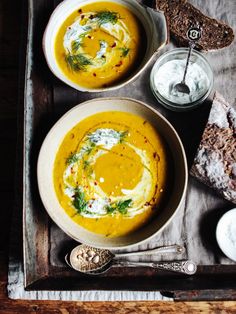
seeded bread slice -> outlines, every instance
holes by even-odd
[[[206,127],[203,134],[202,139],[195,157],[193,165],[189,173],[205,184],[213,188],[226,199],[236,204],[236,112],[225,100],[220,94],[216,92],[214,97],[212,106]]]
[[[202,36],[196,45],[197,49],[206,51],[219,49],[230,45],[234,41],[234,36],[233,29],[226,24],[215,19],[209,17],[205,15],[199,10],[185,0],[156,0],[156,8],[159,10],[164,12],[166,16],[171,34],[181,46],[188,46],[188,40],[186,35],[188,28],[197,24],[202,28]]]

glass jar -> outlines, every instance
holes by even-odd
[[[213,72],[209,63],[205,57],[200,52],[193,50],[191,54],[185,83],[187,84],[190,90],[190,94],[179,93],[175,88],[176,84],[182,81],[188,53],[189,49],[187,48],[178,48],[167,52],[160,56],[154,65],[150,77],[150,83],[153,94],[162,105],[171,110],[176,111],[186,111],[197,107],[204,102],[210,94],[213,87]]]

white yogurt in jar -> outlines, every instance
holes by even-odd
[[[155,70],[153,77],[154,88],[165,98],[173,103],[181,105],[187,104],[196,101],[206,94],[209,89],[210,83],[207,75],[203,68],[202,68],[197,64],[190,61],[187,73],[185,82],[188,86],[190,90],[190,94],[186,94],[179,92],[175,89],[175,85],[182,81],[186,64],[186,60],[177,59],[175,60],[171,60],[165,63]]]

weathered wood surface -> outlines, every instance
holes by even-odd
[[[33,314],[39,313],[46,314],[54,313],[67,314],[104,314],[115,313],[119,314],[134,313],[142,314],[179,313],[183,314],[188,313],[217,313],[232,314],[236,312],[236,301],[223,301],[201,302],[163,302],[159,301],[143,302],[85,302],[41,301],[13,300],[8,299],[6,291],[7,277],[7,258],[0,250],[0,314],[28,313]]]
[[[28,61],[32,63],[32,68],[28,66],[28,83],[26,87],[27,96],[25,106],[25,117],[26,121],[24,155],[25,159],[24,182],[24,193],[25,227],[24,232],[25,240],[25,265],[26,285],[30,289],[66,289],[70,288],[75,289],[135,289],[154,290],[158,289],[171,291],[180,290],[234,288],[236,272],[235,266],[227,267],[212,266],[212,269],[200,267],[198,275],[193,278],[184,278],[180,281],[180,277],[175,275],[168,275],[168,280],[166,280],[167,273],[144,269],[116,271],[112,270],[107,274],[94,280],[65,269],[63,257],[67,250],[76,244],[70,239],[56,226],[50,222],[41,202],[37,191],[36,172],[36,162],[39,149],[45,135],[56,120],[69,109],[78,103],[96,97],[104,96],[104,94],[93,94],[77,92],[56,79],[49,71],[43,56],[41,46],[42,34],[50,14],[54,6],[61,1],[50,2],[41,0],[41,1],[29,1],[30,7],[30,23],[29,27],[32,31],[29,40]],[[184,208],[175,218],[172,223],[155,241],[159,244],[168,244],[164,241],[186,241],[188,245],[188,257],[193,258],[200,264],[213,265],[225,261],[214,240],[214,229],[217,221],[221,214],[232,205],[219,198],[209,189],[190,179],[189,191]],[[150,67],[137,81],[122,89],[105,95],[106,96],[124,96],[129,95],[147,102],[154,106],[172,122],[179,133],[185,146],[189,164],[191,163],[209,112],[209,103],[194,112],[180,114],[169,112],[157,104],[149,88]],[[228,97],[232,101],[233,90],[228,91],[229,84],[221,84],[219,77],[226,79],[225,75],[227,71],[233,76],[232,69],[225,71],[218,69],[218,60],[232,59],[232,48],[226,50],[225,57],[222,51],[208,55],[215,71],[219,71],[215,86],[218,90],[221,86],[224,92],[228,92]],[[209,2],[208,10],[215,13],[216,8],[224,10],[221,3]],[[178,293],[179,297],[185,298],[192,297],[192,294]],[[201,0],[195,0],[194,3],[203,5]],[[110,276],[116,281],[111,285]],[[227,0],[233,9],[233,1]],[[63,287],[59,285],[63,276]],[[225,12],[229,18],[229,8]],[[191,208],[194,203],[196,210]],[[211,230],[210,236],[206,230]],[[31,240],[35,239],[36,245]],[[230,297],[227,293],[225,297]]]

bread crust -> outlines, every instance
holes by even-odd
[[[163,11],[167,19],[170,31],[172,36],[177,42],[181,46],[188,46],[188,40],[186,34],[188,30],[191,26],[199,25],[202,31],[202,35],[200,39],[196,44],[197,49],[206,51],[211,50],[215,50],[223,48],[229,46],[233,42],[234,38],[234,33],[232,28],[225,23],[217,20],[208,16],[203,14],[201,11],[185,0],[155,0],[157,10]]]
[[[200,181],[213,188],[226,199],[236,204],[236,112],[217,91],[214,97],[211,111],[208,120],[208,122],[205,129],[191,169],[189,173]]]

